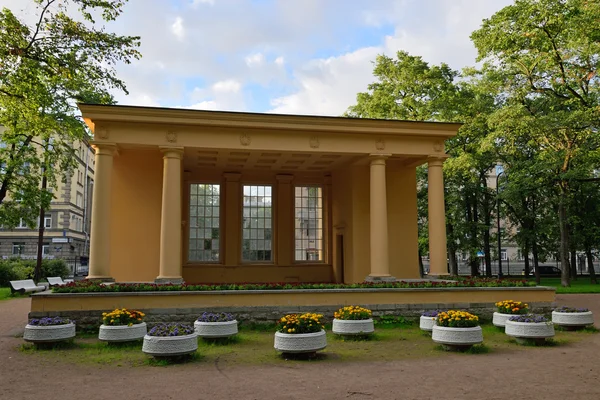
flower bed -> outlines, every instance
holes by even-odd
[[[94,281],[81,281],[73,282],[51,289],[55,293],[76,293],[99,292],[143,292],[166,291],[212,291],[231,290],[235,291],[268,290],[313,289],[324,289],[399,288],[440,288],[463,287],[528,287],[535,286],[535,283],[524,280],[519,280],[479,278],[473,278],[447,282],[442,281],[398,282],[367,282],[352,284],[314,283],[243,283],[221,284],[162,284],[140,283],[116,283],[109,285]]]
[[[142,351],[147,354],[158,357],[166,357],[186,355],[196,352],[198,348],[197,334],[194,332],[194,328],[190,325],[178,323],[171,323],[167,324],[161,324],[154,327],[144,336]]]
[[[143,339],[147,332],[147,328],[146,323],[142,321],[145,314],[136,310],[128,310],[124,308],[120,309],[116,309],[111,312],[102,314],[104,323],[100,326],[98,339],[109,342],[122,342],[133,341]]]
[[[334,334],[343,335],[371,335],[374,331],[374,325],[372,317],[371,319],[372,312],[371,310],[357,306],[348,306],[340,309],[334,313],[334,317],[332,329]]]
[[[527,314],[529,311],[528,304],[518,301],[509,300],[505,300],[496,303],[497,311],[493,315],[493,325],[503,328],[505,327],[506,322],[511,316],[516,315]]]
[[[23,338],[27,341],[35,343],[49,343],[67,340],[75,337],[75,326],[74,322],[68,319],[60,317],[47,317],[49,318],[33,319],[29,320],[29,321],[25,328]]]
[[[529,314],[525,315],[516,315],[509,318],[506,322],[505,331],[507,335],[515,338],[518,343],[524,344],[532,342],[538,344],[554,336],[554,325],[545,317],[541,315],[536,315]]]
[[[299,314],[290,314],[281,318],[277,325],[277,329],[274,340],[274,348],[284,353],[312,353],[325,348],[327,344],[326,335],[322,321],[323,315],[312,313]]]
[[[451,310],[438,313],[435,324],[432,329],[432,340],[436,343],[440,343],[445,350],[465,350],[471,347],[475,344],[483,343],[483,337],[481,328],[479,325],[479,317],[464,311]]]
[[[557,325],[569,329],[579,329],[594,323],[593,314],[588,308],[576,308],[563,306],[552,311],[552,322]]]
[[[229,337],[238,334],[238,328],[237,321],[233,315],[229,313],[209,313],[205,312],[194,323],[195,330],[198,336],[205,338],[218,338]]]
[[[437,310],[433,310],[431,311],[426,311],[421,314],[419,322],[419,326],[421,330],[428,332],[432,332],[437,316],[441,311]]]

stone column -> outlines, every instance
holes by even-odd
[[[115,281],[110,275],[110,233],[111,211],[111,197],[112,183],[113,161],[114,156],[117,152],[117,148],[116,144],[102,143],[93,144],[95,151],[95,171],[93,197],[92,203],[90,251],[89,268],[87,279],[103,281]]]
[[[443,158],[431,157],[428,162],[428,206],[429,228],[429,247],[430,267],[429,276],[434,277],[444,275],[448,275],[447,260],[446,226],[445,215],[444,192],[443,172],[442,168],[444,160]]]
[[[366,278],[367,281],[394,281],[397,279],[390,275],[389,266],[388,231],[387,201],[386,184],[386,159],[390,156],[386,154],[375,154],[371,156],[370,173],[370,266],[371,273]]]
[[[182,283],[181,237],[182,215],[181,209],[182,205],[181,199],[182,183],[182,166],[183,148],[179,147],[160,147],[163,154],[163,176],[161,221],[160,244],[159,276],[154,280],[158,283]]]

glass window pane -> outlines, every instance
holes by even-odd
[[[322,188],[318,186],[297,186],[295,189],[295,202],[295,261],[323,261],[323,207]]]
[[[219,224],[220,185],[210,184],[190,184],[190,191],[189,243],[188,261],[195,261],[218,262],[220,258],[218,247],[214,247],[214,239],[218,239],[220,235]]]
[[[271,219],[272,205],[271,186],[265,185],[244,185],[243,192],[243,215],[242,238],[242,259],[245,261],[272,261],[271,249],[272,241],[272,217]]]

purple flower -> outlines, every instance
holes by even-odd
[[[442,310],[434,310],[430,311],[426,311],[421,314],[421,316],[428,317],[433,317],[431,318],[437,317],[438,313],[442,312],[440,311]]]
[[[164,337],[181,336],[188,335],[194,333],[194,328],[188,324],[178,323],[163,323],[153,327],[148,333],[149,336],[157,336]]]
[[[71,323],[72,321],[66,318],[58,317],[59,316],[55,317],[46,317],[39,319],[30,319],[29,321],[29,325],[38,326],[46,326],[63,325]]]
[[[232,314],[228,313],[213,313],[205,312],[196,320],[199,322],[227,322],[232,321],[236,319]]]
[[[525,314],[523,315],[515,315],[510,317],[508,321],[527,323],[546,323],[550,321],[545,317],[541,315],[529,314]]]
[[[565,313],[580,313],[587,312],[590,310],[586,308],[577,308],[565,306],[561,306],[563,307],[557,308],[553,311]]]

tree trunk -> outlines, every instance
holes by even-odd
[[[537,243],[534,239],[532,248],[535,276],[536,284],[540,286],[541,280],[539,268],[539,260]]]
[[[524,243],[523,250],[522,248],[524,259],[524,272],[526,279],[529,277],[530,269],[531,271],[529,260],[529,251],[530,253],[528,240],[526,239]]]
[[[45,228],[44,223],[45,211],[44,206],[40,207],[39,222],[38,244],[37,253],[37,257],[36,264],[34,272],[34,280],[36,284],[38,283],[41,278],[41,273],[43,257],[43,248],[44,232]],[[47,188],[47,180],[45,172],[45,168],[43,168],[42,173],[42,183],[41,188],[43,192]]]
[[[421,248],[419,246],[418,251],[418,259],[420,275],[423,278],[425,276],[424,272],[424,268],[422,258]]]
[[[452,224],[447,224],[447,236],[451,239],[447,241],[448,253],[449,262],[450,268],[450,275],[454,276],[458,276],[458,264],[456,254],[457,250],[455,241],[453,240],[454,236],[454,228]]]
[[[561,269],[561,285],[564,287],[570,287],[570,278],[569,255],[569,237],[567,225],[566,196],[565,189],[561,188],[560,198],[558,210],[559,216],[560,238],[560,247]]]
[[[570,266],[571,278],[575,280],[577,280],[577,256],[575,251],[571,251],[570,254]]]
[[[596,278],[594,265],[593,264],[593,257],[590,246],[586,246],[586,254],[591,283],[596,284],[598,283]]]

